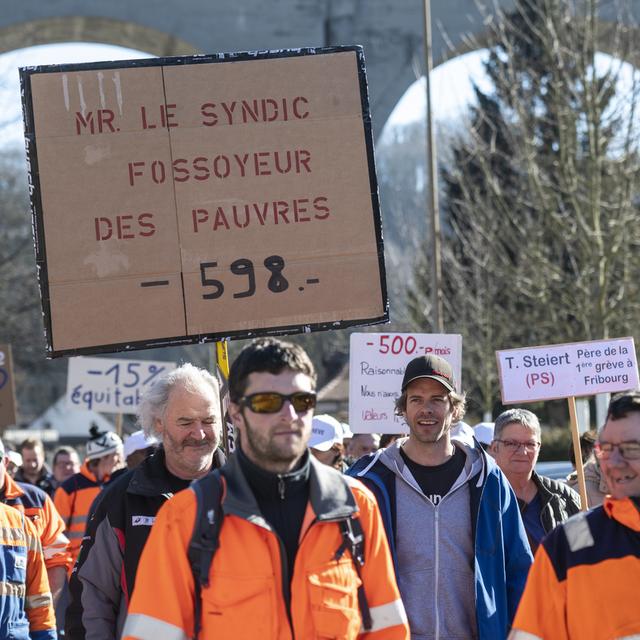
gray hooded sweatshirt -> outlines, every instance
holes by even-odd
[[[467,457],[463,470],[449,491],[436,505],[423,493],[400,454],[400,448],[406,439],[396,442],[380,454],[379,460],[396,474],[396,543],[398,584],[410,625],[412,640],[473,640],[477,638],[474,572],[475,557],[470,508],[469,479],[480,470],[482,463],[479,453],[461,440],[452,439],[453,444],[463,450]]]

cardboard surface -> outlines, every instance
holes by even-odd
[[[223,336],[244,337],[262,332],[288,332],[385,321],[388,315],[379,210],[362,54],[357,47],[146,61],[22,70],[37,250],[50,356],[219,338]],[[140,292],[140,284],[148,280],[169,282]]]
[[[99,142],[62,138],[45,139],[37,146],[40,165],[51,169],[41,172],[42,203],[44,212],[44,231],[47,253],[49,283],[102,281],[123,276],[163,272],[176,274],[180,273],[180,248],[177,236],[173,192],[170,182],[147,192],[129,187],[126,168],[130,158],[153,156],[171,163],[167,135],[153,133],[149,136],[136,133],[121,139],[113,138]],[[93,152],[96,159],[90,163],[85,159]],[[121,190],[115,186],[127,182]]]
[[[185,331],[184,315],[181,311],[183,302],[180,275],[149,274],[143,278],[139,277],[133,278],[109,279],[50,285],[49,290],[51,297],[51,319],[55,347],[61,350],[78,349],[98,344],[111,344],[130,340],[145,341],[184,335]]]
[[[68,138],[85,141],[88,135],[95,141],[140,131],[140,107],[146,105],[159,105],[163,103],[162,67],[156,66],[129,68],[114,63],[114,69],[76,70],[62,71],[58,73],[34,73],[30,75],[35,131],[39,141],[45,138]],[[78,126],[83,133],[78,136]],[[84,65],[88,67],[101,65]]]
[[[511,404],[618,392],[638,388],[638,371],[633,337],[618,339],[540,346],[500,351],[496,351],[503,404]]]
[[[16,413],[15,390],[11,350],[11,346],[7,344],[0,344],[0,430],[16,424]]]

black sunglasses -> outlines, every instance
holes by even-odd
[[[297,392],[287,395],[281,394],[277,392],[261,392],[242,397],[239,402],[242,406],[248,407],[253,413],[266,414],[276,413],[280,411],[286,401],[290,402],[296,412],[301,413],[306,412],[312,409],[316,406],[316,394],[311,392]]]

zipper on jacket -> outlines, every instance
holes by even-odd
[[[286,485],[284,479],[281,475],[278,475],[278,491],[280,499],[283,500],[285,499],[285,493]]]
[[[282,540],[275,530],[271,529],[271,531],[276,538],[279,546],[280,553],[282,580],[282,591],[289,627],[291,631],[291,637],[295,639],[295,637],[291,612],[291,587],[290,589],[291,577],[289,574],[289,570],[286,552],[283,541]]]
[[[488,483],[488,470],[485,468],[486,462],[483,458],[483,470],[480,472],[485,474],[484,481],[480,491],[480,497],[478,501],[478,509],[476,514],[475,523],[472,522],[472,527],[475,526],[474,539],[472,540],[473,544],[473,550],[474,558],[477,558],[477,547],[478,549],[477,541],[480,516],[480,507],[486,486]],[[480,621],[477,614],[478,592],[478,586],[477,571],[476,569],[477,563],[474,562],[474,569],[473,573],[474,581],[474,600],[476,604],[476,624],[478,636],[480,637]]]
[[[439,596],[439,582],[440,584],[439,575],[439,509],[436,505],[435,510],[434,528],[435,528],[434,536],[435,542],[435,618],[435,640],[439,640],[440,636]]]

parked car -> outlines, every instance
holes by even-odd
[[[537,462],[535,469],[538,474],[557,480],[565,480],[568,475],[573,471],[573,467],[570,461],[555,461]]]

